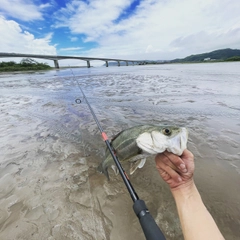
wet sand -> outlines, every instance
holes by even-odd
[[[27,239],[85,239],[109,239],[113,240],[130,239],[145,239],[137,219],[132,209],[132,201],[120,177],[109,171],[111,180],[109,183],[104,175],[97,173],[96,168],[104,158],[105,145],[101,138],[96,125],[69,70],[26,74],[0,74],[0,119],[1,123],[0,128],[0,240]],[[240,71],[235,63],[225,63],[221,64],[207,64],[147,66],[100,68],[74,70],[75,74],[104,129],[110,137],[123,129],[140,124],[163,124],[185,126],[189,129],[190,135],[188,147],[195,155],[196,162],[195,181],[205,203],[226,239],[240,239],[240,196],[239,192],[240,180]],[[174,201],[168,188],[160,178],[155,168],[153,156],[149,156],[144,168],[138,170],[130,177],[133,185],[140,198],[145,201],[151,213],[163,231],[167,239],[174,240],[183,239]],[[75,104],[75,98],[81,98],[82,104]],[[128,164],[124,163],[124,168],[128,171]]]

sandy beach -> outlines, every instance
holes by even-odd
[[[22,239],[27,240],[64,240],[69,239],[90,240],[95,239],[100,240],[145,239],[137,218],[132,209],[132,201],[119,175],[115,176],[114,172],[110,170],[110,182],[103,174],[97,173],[96,168],[104,158],[105,145],[101,138],[96,124],[76,84],[76,79],[81,85],[104,129],[110,137],[122,130],[139,124],[174,125],[187,127],[189,131],[189,139],[188,148],[194,153],[196,161],[195,181],[206,206],[214,218],[225,238],[229,240],[238,240],[240,235],[240,111],[240,71],[237,63],[213,63],[209,64],[179,64],[152,66],[139,66],[80,69],[74,69],[75,79],[69,69],[34,73],[0,74],[0,153],[0,240]],[[153,216],[168,240],[178,240],[183,238],[174,201],[167,186],[160,178],[154,164],[154,156],[149,156],[144,168],[137,170],[130,178],[133,186],[141,199],[145,201]],[[82,99],[80,105],[75,102],[76,98]],[[129,167],[125,162],[124,167],[128,173]]]

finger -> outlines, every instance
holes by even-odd
[[[160,175],[163,179],[163,180],[167,182],[168,181],[171,179],[170,175],[165,171],[163,169],[159,168],[158,169]]]
[[[182,156],[180,157],[185,158],[191,161],[194,161],[194,155],[191,153],[193,152],[191,152],[187,149],[186,148],[183,152]]]
[[[169,159],[169,157],[164,154],[163,153],[164,157],[162,157],[161,162],[162,164],[160,165],[164,166],[165,165],[170,167],[176,171],[180,171],[179,170],[175,164]]]
[[[162,159],[166,157],[163,153],[158,153],[155,157],[155,161],[156,165],[159,165],[161,163]]]
[[[176,168],[181,171],[181,172],[186,173],[187,171],[186,165],[182,159],[182,158],[174,154],[167,151],[166,151],[163,153],[175,167]]]
[[[167,166],[168,166],[175,170],[175,171],[179,171],[179,169],[171,162],[169,158],[162,153],[160,154],[159,154],[155,157],[155,161],[158,169],[159,168],[165,169],[166,167]]]
[[[162,152],[161,154],[157,154],[155,158],[156,165],[160,168],[162,168],[163,170],[164,166],[169,166],[176,170],[178,169],[172,164],[172,163],[167,156],[165,156]]]
[[[164,165],[164,167],[159,169],[158,167],[158,169],[160,174],[163,178],[163,179],[167,181],[171,179],[175,181],[176,182],[181,182],[182,180],[181,176],[174,170],[169,166],[168,165]],[[168,175],[169,177],[166,176]]]
[[[175,181],[176,182],[180,182],[183,180],[177,171],[179,171],[172,163],[169,159],[168,157],[163,154],[158,154],[155,159],[156,163],[156,167],[158,170],[162,178],[166,181],[170,180],[171,179]]]

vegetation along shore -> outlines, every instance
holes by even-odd
[[[37,70],[47,70],[52,68],[47,64],[45,63],[39,63],[36,61],[32,59],[28,58],[23,58],[20,63],[17,63],[13,61],[5,62],[0,62],[0,72],[5,72],[20,71]]]

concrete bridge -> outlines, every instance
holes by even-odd
[[[14,58],[12,57],[31,58],[38,58],[42,59],[53,60],[55,68],[59,68],[59,60],[68,59],[74,59],[83,60],[87,62],[87,67],[90,68],[90,61],[97,60],[105,61],[106,65],[107,68],[108,66],[108,62],[111,61],[116,61],[118,65],[119,66],[120,66],[120,62],[125,62],[127,67],[129,64],[129,62],[132,62],[132,65],[136,64],[141,65],[145,64],[145,61],[133,60],[116,59],[104,58],[94,58],[86,57],[68,56],[49,55],[31,54],[12,53],[8,53],[0,52],[0,58],[5,58],[9,57]]]

